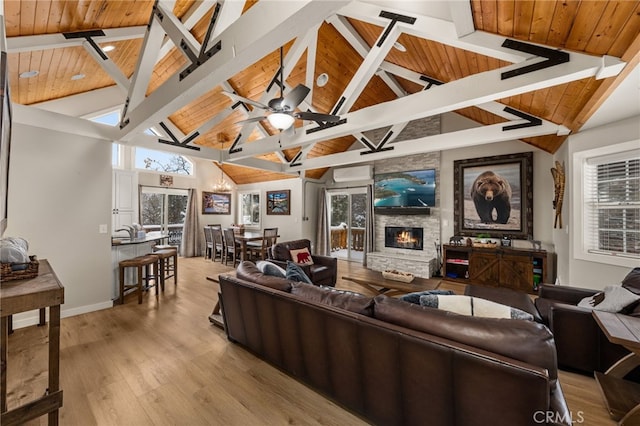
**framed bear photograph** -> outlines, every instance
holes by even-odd
[[[473,236],[480,234],[487,234],[492,238],[501,238],[505,236],[518,239],[533,239],[533,152],[526,153],[514,154],[454,161],[454,231],[456,235]]]

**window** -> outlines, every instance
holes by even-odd
[[[182,231],[185,218],[188,198],[188,191],[179,189],[168,188],[146,187],[142,186],[140,197],[140,221],[146,232],[161,231],[165,233],[169,236],[169,244],[176,245],[180,244],[182,237]]]
[[[582,240],[576,252],[577,257],[625,266],[636,264],[640,256],[640,150],[634,149],[615,152],[609,146],[608,153],[603,153],[601,149],[584,152],[577,155],[578,165],[581,171],[581,193],[582,217]]]
[[[139,147],[135,148],[135,168],[145,170],[151,170],[166,173],[170,173],[190,176],[194,175],[194,167],[192,162],[183,156],[176,154]]]
[[[260,227],[260,194],[257,192],[252,192],[248,193],[239,193],[239,206],[240,204],[238,222],[248,227]]]

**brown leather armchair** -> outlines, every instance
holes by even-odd
[[[310,258],[314,261],[312,265],[299,265],[314,284],[334,287],[337,279],[337,259],[332,257],[312,254]],[[301,239],[299,240],[287,241],[274,244],[269,251],[269,260],[285,269],[287,261],[293,261],[289,251],[307,248],[311,254],[311,241],[307,239]]]
[[[593,318],[591,309],[576,306],[583,298],[591,296],[599,292],[595,290],[559,285],[542,284],[539,289],[539,297],[535,300],[535,304],[545,324],[551,329],[555,340],[558,358],[558,365],[566,369],[574,370],[592,375],[594,371],[603,372],[629,352],[624,347],[610,343]]]

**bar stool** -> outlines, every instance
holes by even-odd
[[[159,275],[159,257],[153,254],[146,254],[148,255],[139,256],[135,258],[124,260],[119,262],[119,276],[120,298],[120,304],[124,304],[124,294],[126,290],[135,288],[138,295],[138,304],[142,304],[142,294],[143,290],[147,290],[152,287],[156,286],[156,296],[158,293]],[[137,268],[137,283],[125,284],[125,269],[132,267]],[[156,282],[152,285],[150,283],[151,279]]]
[[[174,284],[177,285],[177,249],[173,248],[173,249],[156,250],[151,254],[159,257],[159,269],[160,283],[163,292],[164,290],[165,280],[172,277],[174,278]]]

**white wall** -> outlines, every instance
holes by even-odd
[[[313,241],[316,233],[309,235],[308,223],[315,225],[315,219],[303,222],[303,214],[304,206],[303,199],[309,201],[303,191],[303,179],[296,178],[274,181],[257,183],[253,184],[239,185],[237,188],[237,192],[233,194],[232,205],[237,207],[238,203],[238,192],[256,191],[260,193],[260,213],[261,217],[260,228],[273,227],[277,227],[279,235],[278,241],[284,241],[302,238],[308,238]],[[290,215],[266,215],[266,191],[286,190],[291,190],[290,209]],[[234,209],[234,214],[233,218],[237,221],[236,213],[238,209]],[[317,185],[307,185],[307,191],[311,187]],[[307,214],[314,213],[307,208]]]
[[[580,189],[573,186],[571,180],[572,172],[572,158],[575,153],[625,142],[637,141],[640,146],[640,115],[630,118],[580,132],[569,137],[563,148],[556,153],[556,159],[565,163],[567,182],[565,189],[565,200],[563,210],[563,222],[568,226],[562,231],[554,231],[556,246],[560,248],[558,258],[558,273],[561,284],[597,289],[602,289],[608,285],[619,283],[629,271],[630,267],[624,267],[575,259],[573,255],[572,238],[574,216],[580,213],[573,210],[573,197]]]
[[[5,236],[22,236],[30,242],[30,253],[49,261],[65,288],[65,302],[62,308],[62,316],[68,316],[112,306],[110,297],[112,285],[110,234],[99,234],[99,224],[111,224],[111,145],[109,141],[88,138],[71,134],[56,132],[15,123],[13,127],[11,151],[8,224]],[[16,327],[37,323],[37,311],[14,317]]]
[[[446,242],[454,234],[454,186],[453,161],[458,160],[526,152],[533,151],[533,229],[534,239],[542,241],[544,249],[555,251],[552,232],[554,211],[552,207],[553,193],[553,179],[549,169],[553,166],[553,156],[521,141],[510,141],[452,150],[442,151],[440,174],[440,204],[442,230],[441,235],[441,241]],[[476,123],[456,114],[451,113],[442,115],[442,133],[479,126]],[[531,244],[526,241],[515,241],[513,246],[531,248]]]

